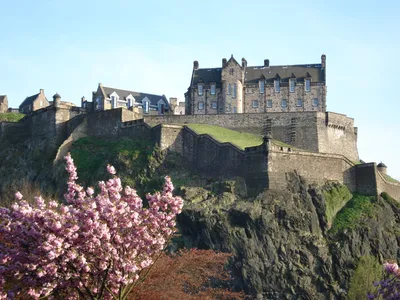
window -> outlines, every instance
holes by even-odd
[[[233,98],[236,98],[237,94],[237,86],[238,85],[234,84],[233,89]]]
[[[253,100],[252,103],[252,107],[254,108],[258,108],[259,106],[259,101],[257,100]]]
[[[271,100],[267,100],[267,107],[270,108],[272,107],[272,100],[270,99]]]
[[[163,103],[159,103],[158,106],[158,113],[161,115],[163,115],[165,111],[165,104]]]
[[[231,95],[231,85],[230,82],[228,85],[228,89],[227,94],[230,95]]]
[[[40,103],[40,106],[43,106],[43,101],[41,99]]]
[[[311,104],[315,107],[317,107],[319,103],[318,98],[314,98],[313,100],[313,104]]]
[[[233,113],[237,113],[237,108],[235,107],[233,107]]]
[[[212,106],[211,104],[212,109],[217,109],[217,102],[212,102]]]
[[[204,108],[204,103],[203,102],[199,102],[198,104],[198,108],[199,110],[203,110]]]
[[[306,79],[305,82],[305,91],[308,92],[310,91],[310,87],[311,81],[310,79]]]
[[[290,84],[290,92],[293,92],[291,93],[295,92],[295,79],[291,79],[289,80]]]
[[[215,84],[211,84],[211,95],[215,95],[216,91],[216,85]]]
[[[287,107],[287,100],[286,99],[282,99],[281,106],[284,107],[282,108]]]
[[[149,103],[150,102],[146,101],[144,103],[144,113],[148,113],[149,111]]]
[[[202,84],[198,84],[198,95],[203,95],[203,85]]]
[[[117,108],[118,104],[118,98],[117,96],[113,96],[111,97],[112,103],[112,108]]]
[[[265,82],[262,78],[262,80],[259,80],[259,91],[262,95],[264,93],[265,87]]]
[[[231,104],[227,104],[226,107],[226,112],[230,112],[231,110]]]
[[[277,78],[274,82],[275,92],[278,93],[280,92],[280,80],[278,79]]]
[[[297,99],[297,101],[296,106],[299,107],[303,106],[303,102],[302,99]]]

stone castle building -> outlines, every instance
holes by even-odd
[[[326,55],[321,55],[321,63],[294,65],[271,66],[269,60],[265,58],[263,66],[247,66],[247,61],[243,57],[240,65],[233,56],[228,60],[222,58],[222,66],[217,68],[199,68],[199,62],[194,60],[191,83],[185,95],[186,113],[191,115],[202,114],[260,113],[271,112],[308,112],[313,111],[326,112]]]
[[[157,114],[162,115],[170,112],[170,108],[169,103],[165,95],[158,95],[114,88],[105,86],[101,83],[99,83],[97,90],[92,93],[92,102],[88,102],[86,99],[82,98],[81,106],[90,110],[97,111],[102,111],[122,107],[137,111],[138,113],[145,114]]]
[[[50,105],[49,102],[46,97],[42,88],[39,93],[28,97],[23,101],[19,107],[19,111],[20,113],[24,113],[26,114],[40,109],[46,107]]]

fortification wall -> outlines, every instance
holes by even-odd
[[[384,192],[388,193],[391,197],[399,201],[400,201],[400,184],[398,183],[391,182],[387,181],[379,171],[375,168],[376,175],[377,189],[379,194],[383,192]]]
[[[88,126],[88,135],[103,138],[111,139],[116,140],[119,136],[119,130],[121,125],[123,110],[122,108],[115,109],[102,111],[91,112],[87,114]]]
[[[376,176],[375,163],[367,163],[363,164],[357,165],[355,166],[356,184],[356,189],[359,194],[366,195],[378,195],[379,193],[377,187]]]
[[[323,184],[327,181],[337,181],[341,183],[346,184],[351,191],[356,191],[356,186],[354,168],[353,169],[354,164],[345,157],[341,155],[328,154],[324,153],[316,153],[296,151],[290,148],[271,145],[268,155],[268,169],[270,188],[279,189],[286,187],[286,174],[290,172],[296,172],[312,183]]]
[[[359,159],[357,147],[357,128],[354,127],[354,119],[350,118],[345,115],[331,112],[327,112],[325,113],[319,113],[317,122],[318,130],[318,147],[320,152],[325,153],[335,153],[344,155],[354,162],[357,162]]]

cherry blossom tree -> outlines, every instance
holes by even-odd
[[[377,288],[375,293],[368,294],[368,299],[377,299],[400,300],[400,269],[397,263],[390,263],[388,262],[384,264],[384,269],[386,273],[386,278],[374,284]]]
[[[175,217],[182,211],[183,202],[181,198],[172,195],[173,185],[169,177],[165,177],[165,183],[162,193],[147,194],[148,207],[144,206],[142,200],[130,186],[123,188],[115,170],[111,165],[106,168],[112,177],[107,181],[98,183],[98,193],[91,187],[85,189],[76,182],[78,178],[72,158],[69,153],[66,157],[66,169],[69,175],[67,191],[65,195],[66,205],[53,201],[46,202],[41,196],[35,197],[35,204],[29,204],[20,193],[16,194],[17,202],[10,208],[0,208],[0,299],[14,298],[25,293],[36,299],[45,296],[69,299],[125,299],[141,280],[165,247],[176,229]]]

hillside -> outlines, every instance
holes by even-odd
[[[25,116],[24,114],[16,113],[0,113],[0,122],[17,122]]]
[[[267,191],[253,198],[248,197],[243,179],[237,178],[214,180],[202,177],[187,169],[179,156],[163,152],[149,142],[126,140],[112,141],[90,138],[85,138],[73,143],[71,153],[78,167],[79,182],[89,185],[95,185],[96,181],[104,178],[107,162],[114,165],[123,182],[137,188],[140,194],[160,188],[164,176],[170,174],[178,192],[186,201],[183,213],[177,219],[182,236],[174,241],[174,247],[194,247],[233,252],[234,258],[230,264],[237,286],[246,290],[249,294],[267,299],[344,299],[360,257],[371,255],[379,259],[397,259],[400,206],[387,195],[379,199],[351,194],[345,186],[335,183],[319,186],[310,185],[297,175],[291,173],[287,179],[287,189],[280,191]],[[3,147],[0,151],[0,172],[1,202],[6,205],[15,190],[28,182],[38,190],[62,199],[59,191],[63,188],[66,177],[62,160],[53,167],[53,154],[46,151],[46,142],[37,142],[35,146],[25,143]],[[25,186],[27,193],[30,188]]]

